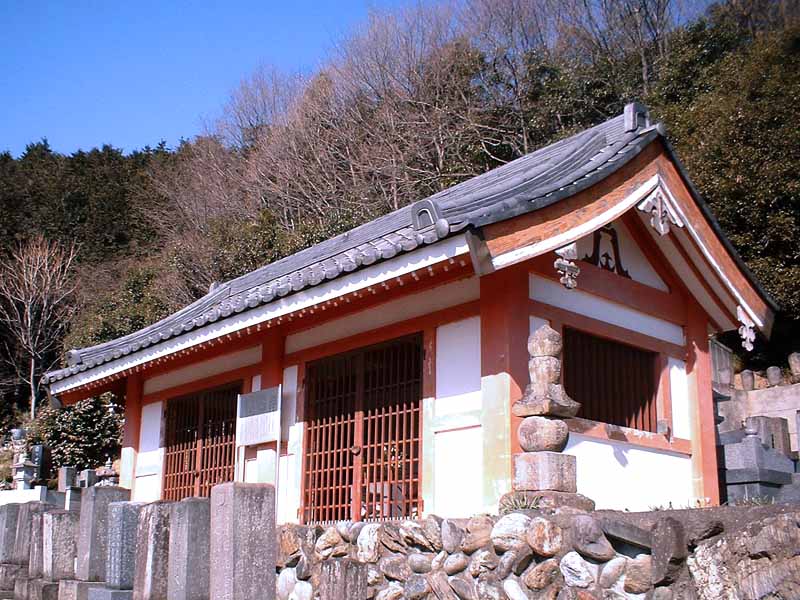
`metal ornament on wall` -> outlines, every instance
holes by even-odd
[[[612,226],[608,225],[595,231],[593,235],[593,250],[591,255],[584,256],[582,260],[600,268],[630,279],[630,275],[623,265],[619,245],[618,233]],[[608,236],[613,254],[613,257],[607,252],[601,253],[601,244],[603,236]]]
[[[683,223],[675,210],[672,206],[667,196],[661,187],[657,187],[647,198],[638,204],[637,208],[641,211],[650,214],[650,224],[660,236],[667,235],[670,231],[671,226],[683,227]]]
[[[737,306],[737,318],[741,325],[737,331],[742,339],[742,347],[749,352],[753,350],[755,338],[755,334],[754,323],[741,306]]]
[[[574,241],[573,243],[558,249],[554,251],[559,257],[554,262],[554,267],[561,276],[560,282],[566,289],[573,289],[577,287],[577,278],[580,273],[580,269],[574,261],[577,259],[577,245]]]

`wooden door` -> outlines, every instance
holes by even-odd
[[[416,517],[421,511],[420,482],[420,412],[422,385],[422,337],[416,335],[310,363],[306,370],[306,393],[309,415],[306,447],[303,516],[306,523],[325,523],[341,520],[382,520]]]
[[[166,418],[164,472],[162,499],[175,501],[192,496],[209,497],[213,485],[234,480],[236,401],[241,388],[238,384],[167,401]]]

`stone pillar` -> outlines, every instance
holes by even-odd
[[[209,596],[210,515],[210,500],[205,498],[188,498],[172,505],[172,511],[170,517],[168,585],[168,596],[170,600],[207,600]]]
[[[12,562],[25,567],[29,565],[31,551],[32,533],[34,516],[55,508],[54,506],[49,504],[38,501],[33,501],[21,505],[18,514],[17,524]]]
[[[139,517],[145,503],[123,501],[110,503],[108,507],[108,536],[105,587],[92,589],[88,592],[88,600],[131,600],[133,593]]]
[[[13,563],[15,552],[15,541],[19,514],[21,506],[20,504],[13,503],[0,506],[0,591],[13,591],[15,580],[22,570],[21,566]]]
[[[158,501],[144,506],[141,510],[138,522],[133,594],[133,600],[168,600],[167,590],[168,580],[169,546],[169,538],[171,502]]]
[[[348,558],[323,561],[320,582],[319,596],[320,600],[333,600],[360,599],[368,597],[368,565]]]
[[[584,509],[593,508],[593,502],[577,494],[575,457],[561,453],[568,443],[569,429],[563,419],[574,417],[581,406],[568,396],[560,383],[562,342],[561,335],[553,329],[546,325],[536,330],[528,341],[530,383],[522,396],[512,407],[512,414],[523,419],[517,432],[519,444],[523,452],[513,455],[513,489],[512,496],[536,498],[540,506],[570,505]]]
[[[214,486],[211,495],[211,514],[210,595],[210,600],[274,600],[276,587],[275,488],[269,484],[252,484],[233,482]]]
[[[80,515],[80,526],[77,553],[76,579],[82,581],[104,581],[106,573],[109,503],[130,500],[130,491],[121,487],[108,487],[91,487],[86,489],[82,495]]]
[[[49,581],[56,582],[65,579],[73,579],[75,572],[74,568],[77,552],[77,543],[80,514],[70,511],[57,510],[44,513],[43,520],[43,577]]]

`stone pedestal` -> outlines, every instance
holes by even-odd
[[[206,600],[209,596],[210,515],[210,500],[203,498],[189,498],[172,505],[170,519],[168,585],[168,596],[170,600]]]
[[[88,600],[90,591],[97,590],[102,590],[105,584],[98,582],[90,582],[75,580],[63,580],[59,582],[58,600]]]
[[[130,500],[130,491],[121,487],[89,487],[82,493],[80,515],[80,526],[77,552],[76,579],[83,581],[104,581],[106,574],[107,546],[108,542],[108,508],[110,503]]]
[[[52,582],[42,579],[35,579],[29,582],[28,587],[29,600],[57,600],[58,596],[58,590],[59,586],[57,582]]]
[[[576,493],[576,460],[574,456],[553,452],[528,452],[514,455],[513,489],[523,491],[552,491]]]
[[[89,591],[88,600],[132,600],[133,596],[133,590],[122,590],[107,588],[96,588]]]
[[[211,515],[210,598],[214,600],[257,600],[274,598],[276,586],[275,488],[268,484],[252,484],[233,482],[214,486],[211,495]]]
[[[168,600],[167,589],[168,581],[169,535],[171,503],[161,501],[145,505],[139,514],[134,578],[133,595],[134,600]]]

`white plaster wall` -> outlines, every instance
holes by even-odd
[[[297,522],[301,499],[302,463],[302,449],[304,429],[304,423],[296,421],[298,370],[297,366],[291,366],[284,369],[282,388],[282,410],[283,430],[288,433],[283,436],[286,441],[286,448],[281,452],[286,454],[281,456],[279,461],[278,486],[278,521],[282,523]]]
[[[637,332],[681,346],[685,343],[683,328],[672,323],[640,312],[623,305],[612,302],[577,289],[568,290],[559,283],[531,274],[529,281],[529,296],[534,300]]]
[[[162,444],[163,416],[163,402],[154,402],[143,406],[139,442],[139,450],[136,462],[136,474],[132,496],[133,501],[153,502],[160,499],[163,473],[164,448]]]
[[[670,452],[641,448],[622,442],[598,440],[571,432],[568,445],[564,452],[577,457],[577,481],[578,491],[595,501],[598,509],[645,511],[655,507],[667,507],[671,504],[675,509],[693,505],[692,468],[690,457]]]
[[[466,517],[488,510],[496,500],[493,493],[487,493],[487,478],[493,478],[495,474],[487,462],[487,455],[492,456],[496,453],[491,441],[486,439],[487,431],[493,431],[503,414],[486,415],[484,395],[482,391],[480,318],[478,316],[439,326],[436,333],[436,397],[423,399],[424,420],[423,443],[423,495],[425,499],[426,512],[456,517]]]
[[[670,387],[670,393],[672,408],[672,424],[673,436],[682,439],[691,439],[692,428],[691,427],[691,409],[689,389],[689,382],[686,373],[686,366],[685,362],[674,358],[669,358],[668,363]]]
[[[477,277],[466,279],[439,286],[433,289],[385,303],[379,306],[314,327],[288,336],[286,340],[286,353],[288,354],[402,321],[477,299],[479,295],[479,282]]]
[[[669,291],[668,287],[659,276],[633,238],[627,228],[621,221],[617,220],[610,224],[617,232],[621,260],[623,268],[627,270],[633,280],[663,291]],[[594,233],[577,240],[578,258],[581,259],[592,254]],[[601,256],[606,252],[613,258],[614,254],[610,239],[606,234],[601,236],[600,252]]]
[[[174,370],[145,380],[143,390],[145,395],[187,383],[258,363],[261,359],[261,346],[254,347],[231,353]]]

